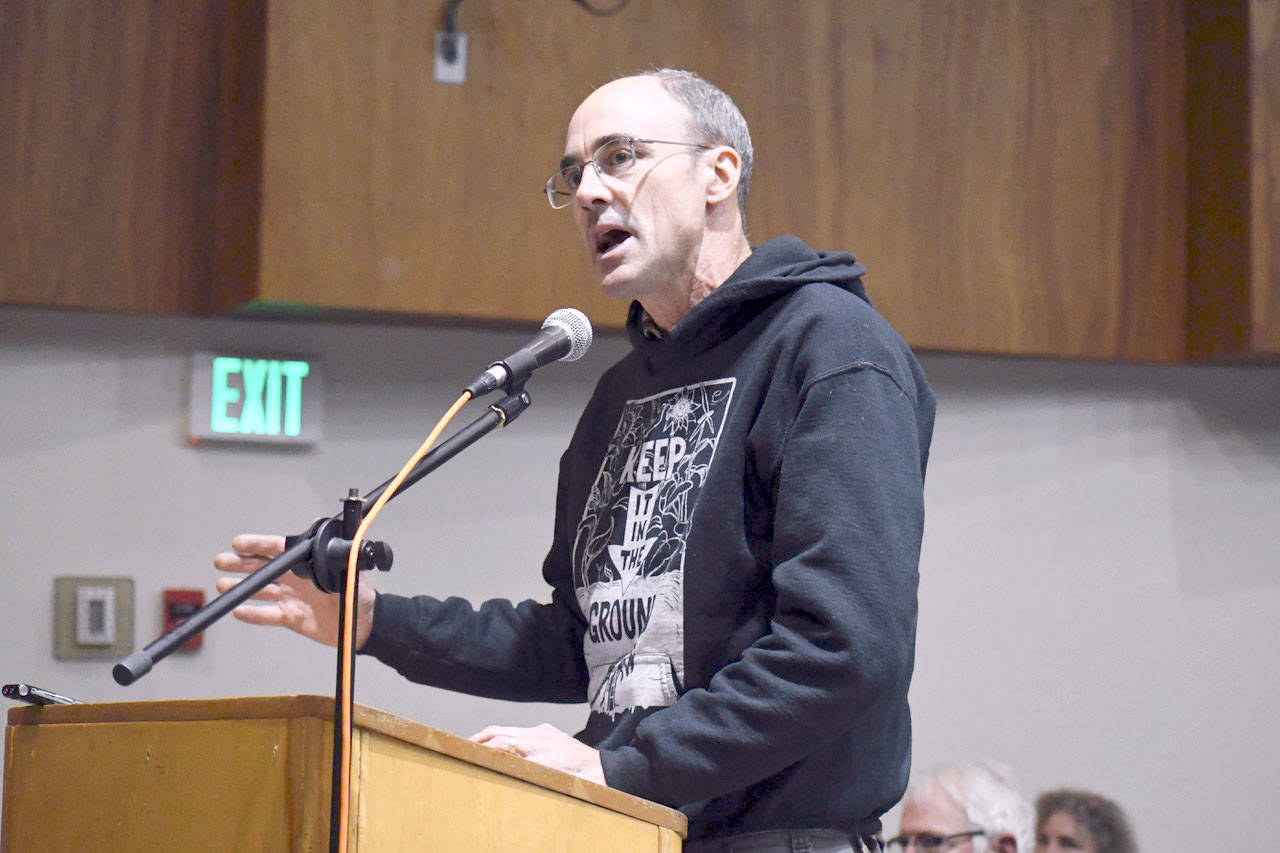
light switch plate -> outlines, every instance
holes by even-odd
[[[76,617],[75,644],[79,646],[113,646],[115,642],[115,587],[108,585],[81,585],[76,588]]]
[[[54,614],[54,658],[61,661],[81,660],[102,661],[119,659],[134,650],[134,580],[127,577],[87,576],[55,577]]]

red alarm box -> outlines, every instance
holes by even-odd
[[[164,632],[168,632],[201,608],[205,602],[204,590],[194,589],[165,589],[163,595]],[[196,633],[179,648],[192,650],[200,648],[202,642],[202,633]]]

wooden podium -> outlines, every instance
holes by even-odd
[[[3,851],[96,850],[129,851],[198,850],[324,851],[328,846],[333,703],[331,697],[296,696],[12,708],[6,729],[3,822]],[[680,851],[687,822],[681,813],[375,709],[355,707],[349,847],[353,851]]]

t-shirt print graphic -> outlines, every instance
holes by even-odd
[[[588,692],[592,711],[613,716],[637,708],[665,707],[674,703],[684,676],[683,631],[683,577],[685,546],[693,511],[717,448],[736,382],[728,378],[673,389],[625,404],[578,527],[573,553],[575,592],[589,623],[583,648],[590,678]]]

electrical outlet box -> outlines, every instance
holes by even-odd
[[[467,35],[456,31],[452,35],[438,31],[435,35],[435,47],[433,71],[435,82],[460,86],[466,82],[467,54]]]
[[[127,577],[80,576],[55,578],[54,613],[54,657],[58,660],[114,660],[127,655],[134,649],[134,581]]]

